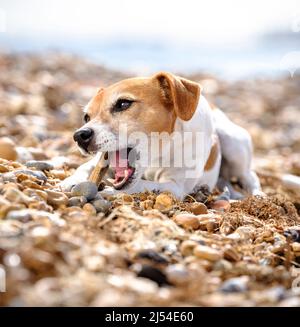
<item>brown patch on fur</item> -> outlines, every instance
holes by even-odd
[[[135,132],[144,132],[148,134],[152,132],[162,132],[173,133],[176,117],[186,120],[191,118],[197,106],[200,93],[200,87],[197,83],[177,77],[167,73],[160,73],[150,78],[134,78],[123,80],[104,89],[100,89],[88,104],[88,113],[93,120],[108,124],[115,133],[122,124],[127,126],[128,134]],[[112,109],[117,100],[122,98],[129,99],[134,101],[129,109],[122,112],[113,113]]]
[[[179,77],[173,75],[165,72],[161,72],[153,77],[158,81],[161,88],[164,101],[166,106],[170,106],[171,110],[175,111],[176,116],[183,120],[187,121],[191,119],[197,107],[201,91],[200,85],[198,83]]]
[[[220,149],[219,141],[217,135],[214,135],[213,140],[213,144],[211,148],[210,154],[208,159],[206,162],[204,169],[204,171],[208,171],[212,169],[214,166],[216,162]]]

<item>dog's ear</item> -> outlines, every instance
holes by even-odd
[[[199,84],[195,82],[179,77],[175,76],[172,74],[164,72],[160,72],[152,77],[157,80],[161,89],[162,99],[165,105],[169,108],[174,110],[177,117],[183,120],[187,121],[191,119],[197,107],[201,89]]]

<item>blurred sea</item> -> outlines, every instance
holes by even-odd
[[[236,44],[227,44],[220,41],[219,45],[167,43],[155,40],[123,39],[104,40],[93,38],[55,38],[55,39],[40,37],[9,37],[4,34],[0,35],[0,51],[32,52],[57,51],[68,52],[85,57],[97,63],[116,69],[136,74],[145,75],[161,70],[167,70],[186,74],[200,72],[216,74],[220,77],[231,80],[243,79],[250,77],[274,77],[283,73],[287,74],[281,62],[285,55],[293,51],[300,51],[300,38],[299,33],[280,32],[274,33],[250,39]],[[299,57],[299,69],[300,67],[300,55]]]

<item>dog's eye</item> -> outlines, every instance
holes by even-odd
[[[84,122],[86,123],[90,121],[90,116],[87,114],[85,114],[84,117]]]
[[[133,100],[123,99],[119,99],[116,103],[113,108],[113,112],[119,112],[129,109],[133,102],[134,102]]]

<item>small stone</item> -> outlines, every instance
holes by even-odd
[[[194,249],[194,255],[198,257],[198,258],[205,259],[209,261],[217,261],[222,259],[222,254],[217,250],[207,246],[201,245],[197,245]]]
[[[247,276],[242,276],[240,277],[232,278],[227,280],[221,285],[220,290],[224,293],[239,293],[244,292],[248,290],[249,277]]]
[[[95,183],[94,183],[87,181],[88,182],[83,182],[74,186],[74,187],[71,192],[72,194],[72,196],[84,196],[88,201],[92,200],[96,197],[98,190],[98,189]]]
[[[229,246],[225,248],[224,253],[224,258],[230,261],[236,262],[240,260],[241,259],[241,255],[232,247]]]
[[[111,202],[107,200],[101,199],[97,200],[96,200],[92,202],[93,205],[98,213],[101,212],[105,214],[108,212],[111,206]]]
[[[122,198],[121,196],[123,202],[126,203],[132,203],[133,201],[133,197],[131,195],[127,194],[122,194]]]
[[[180,226],[187,229],[193,229],[195,230],[199,228],[200,227],[200,223],[198,217],[192,214],[186,214],[182,213],[184,214],[179,214],[174,217],[174,221]]]
[[[222,273],[226,272],[230,272],[232,270],[233,264],[230,262],[226,260],[223,259],[218,261],[214,264],[213,268],[214,270],[224,272]]]
[[[28,168],[37,168],[35,169],[43,171],[46,170],[52,170],[54,168],[53,165],[50,164],[44,161],[40,161],[32,160],[25,163]]]
[[[300,252],[300,243],[297,242],[293,242],[291,245],[292,248],[294,252]]]
[[[194,202],[193,204],[192,202],[188,208],[192,213],[196,215],[207,214],[207,208],[205,204],[198,202]]]
[[[199,244],[195,241],[190,240],[187,240],[183,241],[180,247],[181,254],[184,256],[189,256],[193,254],[194,250],[194,248]]]
[[[211,210],[212,209],[219,211],[228,211],[230,208],[230,202],[226,200],[218,200],[214,202],[213,202],[211,206]]]
[[[138,268],[137,275],[137,276],[147,278],[157,283],[159,286],[170,285],[164,272],[157,268],[149,265],[142,265],[139,270]]]
[[[154,263],[161,264],[167,264],[168,262],[168,260],[163,256],[157,252],[153,250],[149,249],[145,250],[143,250],[139,252],[136,256],[138,258],[142,259],[146,259]]]
[[[30,232],[30,236],[36,239],[43,240],[47,239],[49,237],[50,233],[50,229],[43,226],[35,226]]]
[[[32,220],[32,214],[26,209],[22,210],[15,210],[9,211],[6,217],[6,219],[11,220],[17,220],[22,222],[25,223],[31,220]]]
[[[9,172],[9,169],[5,166],[1,164],[0,165],[0,173],[4,173]]]
[[[95,256],[91,256],[85,257],[83,258],[83,262],[86,268],[90,271],[94,272],[98,272],[102,270],[105,266],[105,259],[103,258],[105,257],[93,255]]]
[[[168,281],[172,284],[182,286],[180,285],[185,285],[189,282],[190,278],[190,275],[188,271],[184,265],[178,264],[172,264],[174,265],[169,265],[166,269],[166,273]]]
[[[48,196],[47,201],[50,205],[55,207],[56,208],[63,205],[67,205],[68,203],[68,198],[64,193],[56,191],[46,190],[45,191],[47,192]]]
[[[86,203],[83,207],[83,210],[89,214],[94,216],[98,213],[97,212],[94,206],[90,203]]]
[[[33,200],[32,198],[26,195],[18,189],[16,188],[10,187],[5,191],[4,196],[5,198],[10,201],[13,202],[28,204],[32,202]]]
[[[3,220],[5,221],[1,221],[0,228],[0,238],[6,238],[17,237],[22,235],[22,225],[24,225],[20,222],[11,220]]]
[[[156,197],[156,200],[154,205],[154,209],[157,209],[161,211],[167,211],[171,209],[173,205],[173,199],[169,195],[162,193]]]
[[[66,177],[66,172],[63,170],[62,169],[60,170],[56,169],[58,170],[53,169],[52,171],[51,169],[51,174],[56,178],[61,179],[59,180],[64,180]]]
[[[16,147],[15,143],[9,138],[7,137],[4,137],[0,138],[0,158],[4,158],[3,159],[15,161],[17,158],[17,154]]]
[[[7,182],[16,183],[17,181],[17,179],[14,173],[15,172],[6,172],[8,173],[3,173],[1,177],[2,177],[3,182]]]
[[[24,170],[18,170],[13,173],[18,177],[20,174],[32,176],[44,182],[48,181],[47,180],[47,178],[45,174],[41,171]]]
[[[288,238],[289,236],[292,240],[292,241],[296,242],[300,242],[300,229],[289,229],[284,232],[284,236]]]
[[[152,200],[146,199],[148,200],[142,201],[140,202],[140,206],[142,210],[148,210],[153,209],[154,202]]]
[[[68,205],[69,207],[76,206],[81,207],[85,204],[87,203],[87,199],[83,196],[76,196],[78,197],[73,197],[68,200]]]

